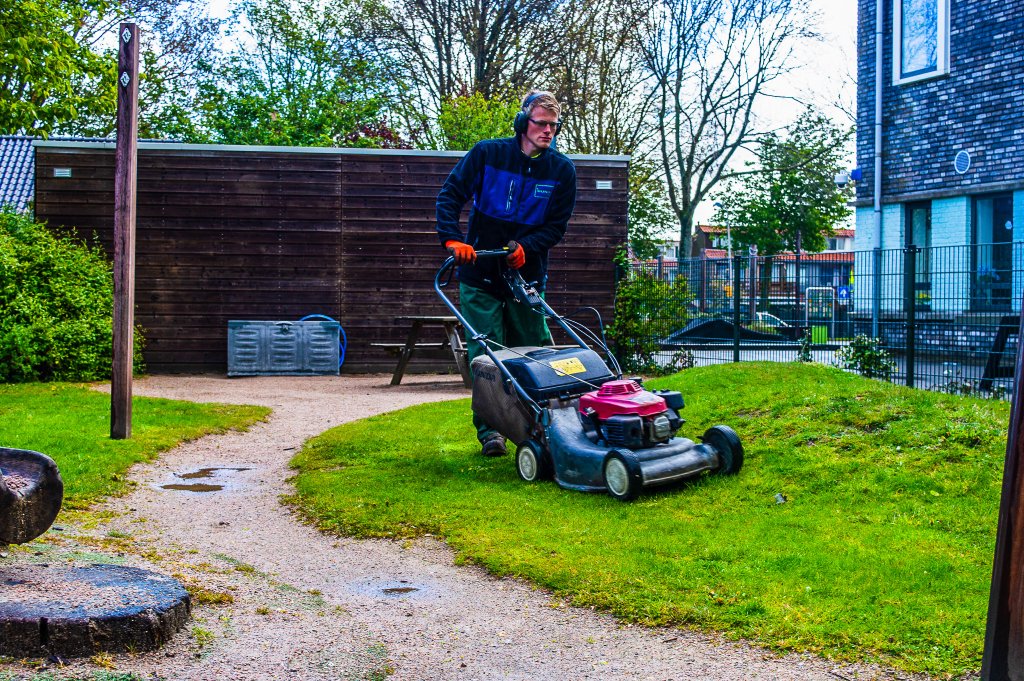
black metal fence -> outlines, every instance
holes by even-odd
[[[743,361],[795,361],[801,350],[815,361],[873,373],[913,387],[1001,397],[1011,388],[1024,277],[1024,242],[938,247],[763,256],[737,255],[732,258],[647,261],[635,264],[623,274],[630,282],[661,281],[667,286],[650,288],[652,295],[669,296],[671,305],[653,299],[634,310],[636,331],[657,345],[656,362],[664,366],[679,361],[696,365]],[[877,344],[878,354],[871,356],[871,344]],[[858,335],[873,340],[866,347]]]

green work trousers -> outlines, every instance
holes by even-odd
[[[510,295],[500,295],[460,282],[460,310],[467,322],[479,333],[487,334],[489,341],[508,347],[531,346],[543,346],[551,343],[551,336],[545,318],[527,306],[517,301]],[[480,443],[499,434],[474,412],[473,421]],[[466,344],[470,361],[484,353],[479,343],[470,339],[467,332]],[[491,344],[493,350],[499,349],[497,345]]]

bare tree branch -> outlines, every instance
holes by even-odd
[[[641,32],[645,66],[654,77],[659,91],[658,132],[660,151],[670,203],[680,225],[680,252],[690,252],[694,211],[700,203],[721,180],[747,171],[730,168],[738,151],[753,149],[756,141],[768,131],[758,128],[753,105],[770,94],[769,86],[795,67],[791,54],[797,39],[812,37],[808,0],[661,0]]]

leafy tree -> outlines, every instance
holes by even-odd
[[[764,136],[760,142],[760,166],[755,172],[727,181],[725,190],[715,197],[722,205],[716,216],[719,223],[730,222],[734,248],[743,249],[751,245],[757,245],[759,255],[766,256],[761,275],[762,282],[771,281],[774,254],[796,250],[798,239],[803,250],[817,253],[825,248],[827,236],[834,233],[834,228],[849,216],[850,187],[839,189],[832,179],[844,166],[844,149],[854,130],[837,128],[827,117],[809,108],[789,128],[785,138],[773,133]],[[769,286],[763,282],[761,288],[761,309],[767,309]]]
[[[26,215],[3,208],[0,212],[0,383],[39,380],[88,381],[110,378],[112,363],[113,281],[110,266],[99,249],[92,250],[67,238],[58,238]],[[142,329],[135,328],[135,372],[142,371]]]
[[[380,147],[404,145],[385,121],[385,88],[382,74],[361,56],[361,48],[351,25],[352,14],[345,0],[316,0],[295,5],[285,0],[243,0],[236,11],[235,24],[243,26],[244,44],[222,64],[210,67],[207,77],[201,82],[196,102],[198,113],[195,127],[182,133],[191,140],[235,144]]]
[[[190,128],[191,99],[201,76],[217,54],[218,37],[223,22],[208,16],[205,3],[200,0],[122,0],[93,15],[80,31],[82,41],[97,50],[113,41],[121,21],[131,21],[139,25],[140,54],[138,118],[140,138],[157,138],[180,135]],[[116,129],[116,88],[114,68],[117,58],[117,49],[106,48],[101,56],[111,69],[100,78],[82,76],[76,79],[74,87],[97,103],[86,115],[62,122],[55,130],[67,134],[91,136],[110,136]]]
[[[93,50],[82,31],[95,17],[108,11],[111,5],[107,0],[82,0],[75,2],[60,0],[0,0],[0,130],[5,134],[48,134],[64,122],[110,109],[113,86],[102,88],[98,99],[96,92],[78,87],[84,79],[113,84],[115,65]]]
[[[394,0],[387,3],[365,2],[361,8],[360,30],[396,89],[392,102],[409,130],[417,131],[430,147],[443,147],[443,141],[435,139],[437,120],[445,103],[465,93],[480,93],[486,99],[505,100],[522,92],[550,71],[564,45],[557,11],[559,0]]]
[[[575,153],[636,155],[643,150],[648,150],[655,130],[651,120],[657,92],[652,74],[644,68],[643,52],[638,33],[647,20],[655,0],[566,0],[560,4],[559,17],[564,35],[561,42],[571,48],[561,50],[548,76],[552,81],[552,90],[563,105],[564,126],[561,135],[565,150]]]
[[[660,175],[658,164],[649,161],[638,160],[631,162],[629,172],[629,189],[627,225],[627,235],[634,257],[644,260],[656,257],[659,251],[657,244],[660,238],[664,237],[674,224],[674,218],[667,200],[664,183]]]
[[[441,141],[446,150],[468,150],[479,141],[492,138],[509,137],[513,135],[512,122],[520,107],[519,102],[514,100],[486,99],[479,91],[450,99],[443,103],[438,121]]]

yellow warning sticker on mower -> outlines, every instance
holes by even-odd
[[[580,359],[574,357],[561,360],[557,360],[550,362],[550,366],[555,370],[557,375],[563,376],[569,374],[584,373],[587,371]]]

